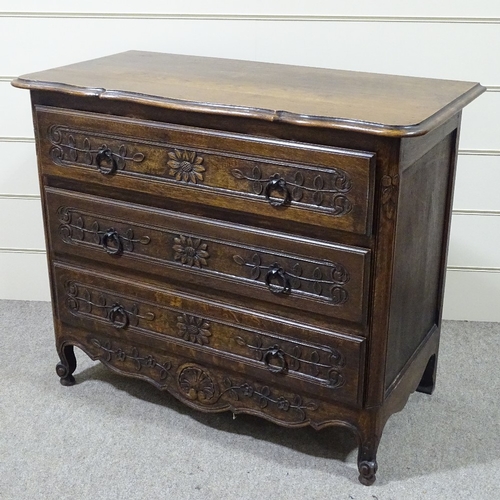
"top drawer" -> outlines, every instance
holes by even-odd
[[[153,193],[188,202],[194,202],[257,215],[363,234],[371,234],[374,165],[375,153],[328,147],[275,139],[257,137],[120,117],[36,106],[39,163],[45,173],[148,193]]]

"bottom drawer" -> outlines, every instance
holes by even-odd
[[[263,381],[236,371],[234,366],[224,369],[214,366],[194,362],[188,358],[173,354],[167,350],[160,348],[153,348],[138,341],[131,342],[124,339],[104,338],[100,335],[86,335],[80,330],[67,326],[58,347],[73,345],[79,347],[94,360],[99,360],[112,370],[124,375],[147,380],[161,390],[166,390],[187,405],[205,412],[231,411],[235,414],[240,413],[253,414],[290,427],[297,427],[309,425],[320,429],[336,418],[335,405],[287,387],[278,387],[267,381]]]
[[[77,337],[79,345],[92,355],[130,374],[149,379],[156,385],[162,385],[162,380],[170,380],[163,361],[158,361],[164,354],[169,364],[176,358],[202,366],[209,366],[229,374],[236,374],[239,381],[245,376],[269,386],[292,391],[299,397],[313,396],[325,400],[346,402],[352,405],[360,405],[361,399],[365,339],[285,322],[262,314],[239,309],[228,304],[200,299],[176,289],[158,288],[150,285],[130,283],[125,279],[55,263],[54,268],[55,288],[58,318],[61,323],[57,331],[58,345],[67,340],[70,330],[73,340]],[[225,381],[229,386],[217,392],[228,397],[242,391],[245,382],[238,383],[230,389],[231,384]],[[182,377],[177,365],[176,380],[180,385]],[[196,370],[187,371],[194,377]],[[140,345],[145,353],[139,352]]]

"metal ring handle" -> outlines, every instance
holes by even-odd
[[[117,164],[112,151],[108,147],[102,146],[99,150],[96,155],[96,162],[99,172],[104,175],[110,175],[116,172],[117,168]]]
[[[273,264],[269,269],[265,277],[265,282],[268,288],[272,293],[279,294],[283,294],[291,292],[291,287],[290,282],[283,268],[282,268],[277,264]],[[273,283],[273,281],[277,281],[279,283]]]
[[[126,328],[129,324],[129,317],[127,312],[124,307],[119,304],[114,304],[111,308],[108,314],[109,319],[115,328],[122,329]]]
[[[106,232],[103,236],[102,241],[102,245],[108,254],[113,255],[120,255],[123,251],[123,244],[119,234],[115,229],[111,228],[106,231]]]
[[[281,349],[276,346],[268,349],[264,356],[264,362],[269,371],[273,373],[286,373],[288,370],[288,366],[285,357],[285,353]],[[277,360],[279,364],[275,365],[270,364],[271,360]]]
[[[280,174],[276,174],[272,176],[265,188],[264,193],[267,201],[273,206],[277,207],[287,205],[290,203],[291,198],[291,194],[284,179],[278,175]],[[274,192],[281,193],[284,198],[277,200],[272,200],[270,195]]]

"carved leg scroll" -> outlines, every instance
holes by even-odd
[[[56,372],[60,379],[60,383],[65,386],[71,386],[75,384],[75,379],[72,375],[76,368],[76,358],[74,353],[74,349],[72,345],[66,345],[59,350],[59,354],[61,361],[56,366]]]
[[[381,410],[373,409],[366,412],[359,423],[358,432],[358,442],[359,446],[358,455],[358,461],[359,481],[364,485],[368,486],[374,483],[376,479],[376,475],[378,467],[377,460],[377,452],[382,433],[387,417],[383,414]]]
[[[379,442],[379,438],[374,437],[359,444],[358,460],[359,481],[364,485],[368,486],[374,483],[376,479],[376,474],[378,467],[376,456]]]

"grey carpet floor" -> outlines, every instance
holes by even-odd
[[[238,416],[235,420],[230,413],[206,415],[187,408],[172,397],[141,381],[120,377],[77,350],[77,385],[68,388],[60,385],[54,369],[57,359],[54,347],[50,304],[41,302],[0,301],[0,496],[1,500],[42,499],[203,499],[313,499],[356,500],[467,499],[494,500],[500,498],[500,361],[500,323],[444,322],[437,387],[434,395],[413,394],[404,410],[391,417],[385,429],[378,455],[379,469],[377,482],[370,488],[357,483],[355,439],[347,432],[333,427],[317,432],[311,429],[288,430],[254,417]]]

